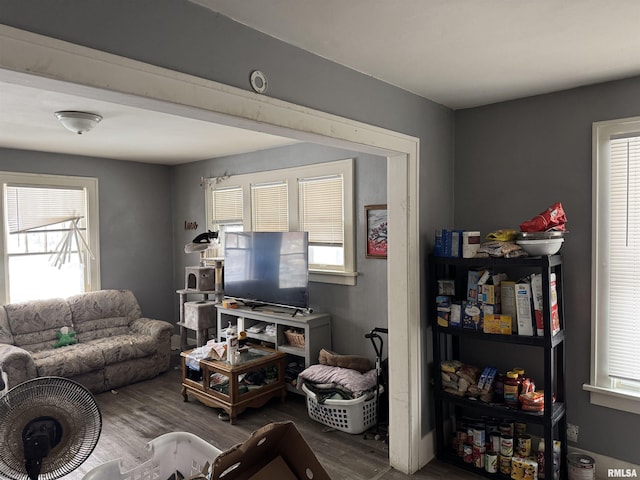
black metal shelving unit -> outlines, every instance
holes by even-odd
[[[550,256],[524,257],[511,259],[501,258],[460,258],[429,256],[428,263],[429,281],[430,317],[433,334],[434,360],[433,367],[436,433],[436,455],[441,460],[490,478],[506,479],[511,477],[499,473],[490,473],[463,461],[452,448],[445,437],[445,412],[456,417],[472,412],[480,416],[498,417],[513,421],[541,425],[544,432],[545,448],[545,479],[553,479],[553,440],[561,440],[560,463],[560,479],[567,480],[566,456],[567,452],[566,431],[564,306],[563,297],[562,258],[560,254]],[[444,327],[437,324],[437,309],[435,300],[438,292],[437,279],[455,279],[456,299],[466,300],[467,272],[476,268],[491,269],[497,271],[503,269],[521,274],[542,273],[543,300],[544,336],[527,336],[488,334],[456,327]],[[492,404],[447,393],[443,390],[440,372],[440,362],[449,359],[460,359],[460,339],[479,340],[528,346],[539,348],[543,359],[544,413],[534,413],[511,408],[501,404]],[[551,273],[556,274],[556,288],[558,311],[560,319],[560,331],[553,335],[551,329]]]

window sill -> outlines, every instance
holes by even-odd
[[[317,270],[309,271],[309,279],[311,282],[324,283],[352,286],[356,285],[358,273],[356,272],[325,271]]]
[[[626,390],[606,388],[596,386],[588,384],[584,384],[583,389],[590,392],[590,403],[597,405],[602,406],[640,415],[640,393]]]

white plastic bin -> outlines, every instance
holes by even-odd
[[[359,434],[364,432],[375,425],[377,420],[376,413],[377,396],[375,394],[370,396],[364,395],[355,399],[347,400],[339,400],[327,399],[322,404],[318,402],[315,393],[310,390],[303,384],[302,389],[306,395],[308,414],[314,420],[339,430],[352,434]],[[382,393],[384,387],[380,386],[378,391]]]
[[[84,476],[82,480],[148,480],[167,479],[177,470],[186,478],[201,472],[207,462],[211,465],[215,459],[222,451],[193,434],[186,432],[172,432],[160,436],[148,442],[146,447],[151,453],[151,458],[140,465],[123,473],[120,459],[112,460],[92,469]]]

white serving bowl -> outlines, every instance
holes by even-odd
[[[560,249],[564,240],[563,238],[555,238],[551,239],[520,240],[515,241],[519,245],[531,256],[550,255],[557,253]]]

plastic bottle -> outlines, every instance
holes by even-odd
[[[523,368],[517,367],[512,368],[512,370],[518,374],[518,380],[522,383],[525,379],[525,371]]]
[[[235,327],[231,324],[227,327],[226,334],[226,345],[227,349],[226,354],[228,363],[235,364],[237,359],[238,345],[238,338]]]
[[[504,383],[503,392],[504,390],[504,400],[506,405],[515,408],[519,408],[519,392],[521,383],[518,377],[518,373],[514,371],[508,371],[505,378]]]
[[[525,377],[525,370],[519,367],[515,367],[511,370],[518,374],[519,387],[518,388],[518,399],[521,394],[526,393],[526,391],[529,387],[531,381]]]

